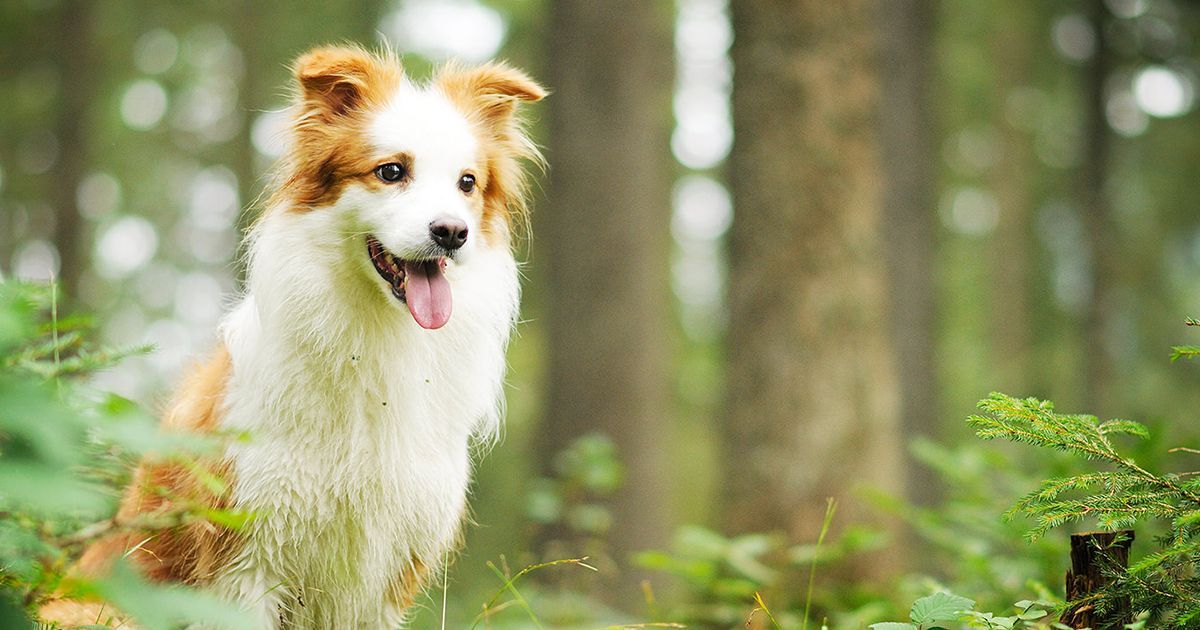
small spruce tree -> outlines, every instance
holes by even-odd
[[[1103,612],[1127,597],[1135,610],[1148,613],[1151,627],[1191,628],[1200,625],[1200,577],[1196,570],[1200,563],[1200,472],[1155,474],[1116,449],[1112,436],[1148,437],[1147,429],[1139,423],[1122,420],[1101,421],[1090,415],[1057,413],[1052,403],[1031,398],[1020,399],[995,392],[978,404],[982,412],[967,419],[982,439],[1001,438],[1068,453],[1105,465],[1105,470],[1045,480],[1038,489],[1019,500],[1006,517],[1027,516],[1035,521],[1027,536],[1034,541],[1053,528],[1092,519],[1103,529],[1123,529],[1158,520],[1168,524],[1168,533],[1159,539],[1160,548],[1113,576],[1113,581],[1087,602]],[[1176,347],[1175,356],[1200,356],[1200,347]]]

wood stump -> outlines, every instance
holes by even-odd
[[[1071,567],[1066,574],[1066,600],[1073,603],[1061,614],[1060,622],[1074,628],[1092,628],[1096,630],[1120,629],[1133,620],[1131,605],[1127,598],[1121,599],[1106,608],[1102,615],[1097,609],[1093,598],[1088,597],[1111,581],[1110,574],[1127,569],[1130,550],[1134,537],[1134,530],[1123,530],[1115,532],[1094,532],[1071,535]]]

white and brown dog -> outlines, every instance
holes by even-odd
[[[144,462],[122,501],[118,522],[187,501],[248,511],[254,518],[236,531],[200,521],[154,535],[129,531],[101,541],[86,551],[79,570],[96,573],[120,554],[129,554],[155,579],[197,584],[250,611],[263,628],[395,628],[428,576],[442,565],[457,543],[465,514],[473,444],[491,439],[499,432],[506,347],[518,310],[518,272],[512,249],[512,231],[524,212],[525,162],[541,160],[516,115],[519,102],[541,100],[545,91],[523,73],[502,64],[443,67],[426,86],[406,78],[397,59],[349,47],[326,47],[304,54],[294,66],[298,89],[288,144],[269,204],[250,234],[248,292],[221,326],[222,345],[185,382],[163,421],[175,430],[246,432],[249,440],[231,443],[212,467],[225,477],[229,491],[216,497],[178,464]],[[97,602],[57,600],[43,607],[42,618],[65,623],[95,623]]]

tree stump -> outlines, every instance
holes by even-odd
[[[1060,617],[1060,622],[1074,628],[1093,628],[1097,630],[1120,629],[1133,620],[1131,604],[1127,597],[1108,604],[1102,614],[1096,607],[1094,599],[1089,597],[1111,581],[1111,573],[1125,570],[1128,566],[1129,553],[1134,536],[1134,530],[1123,530],[1115,532],[1094,532],[1071,535],[1071,567],[1066,574],[1066,600],[1072,602]]]

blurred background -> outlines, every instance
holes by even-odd
[[[485,561],[513,567],[588,554],[600,572],[557,566],[535,575],[547,619],[599,619],[615,609],[721,625],[742,614],[748,588],[796,597],[791,570],[813,559],[829,496],[839,502],[814,605],[850,623],[931,580],[970,586],[985,599],[1058,583],[1065,548],[1059,538],[1028,548],[997,515],[1037,477],[1061,464],[975,444],[963,420],[990,390],[1054,399],[1060,409],[1146,421],[1157,436],[1144,453],[1197,442],[1198,366],[1169,363],[1169,346],[1190,340],[1184,317],[1200,314],[1200,129],[1198,118],[1200,4],[1187,0],[797,0],[788,4],[763,0],[363,0],[358,2],[77,0],[5,0],[0,15],[0,274],[61,283],[73,307],[96,313],[105,341],[157,347],[97,376],[97,385],[156,408],[189,358],[214,344],[216,324],[239,294],[239,235],[256,214],[266,171],[281,151],[292,59],[315,44],[348,41],[400,50],[408,75],[422,79],[443,59],[507,59],[545,83],[553,95],[526,110],[551,166],[535,197],[531,237],[519,243],[526,273],[522,321],[511,350],[506,438],[479,467],[466,549],[449,578],[450,619],[470,619],[498,584]],[[1159,469],[1184,465],[1161,454]]]

